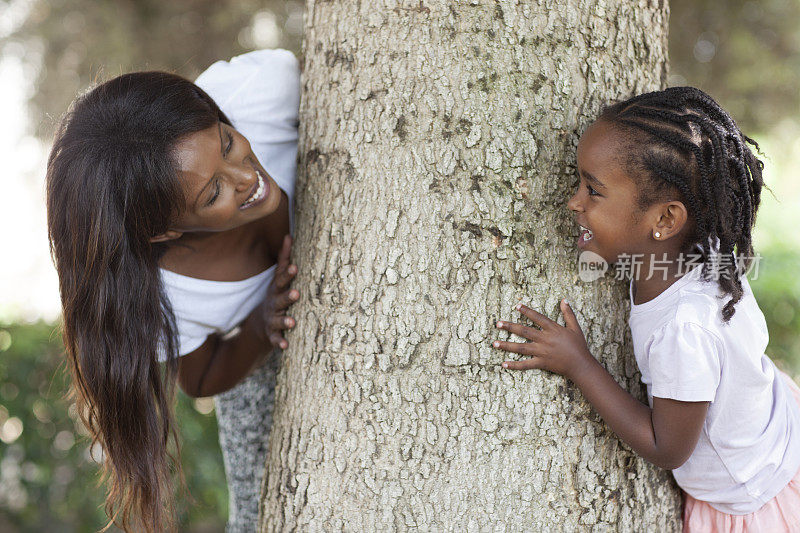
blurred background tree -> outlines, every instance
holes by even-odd
[[[76,94],[85,91],[94,81],[101,81],[132,70],[168,70],[193,79],[213,62],[259,48],[287,48],[297,52],[301,42],[303,2],[299,1],[251,0],[224,1],[214,0],[94,0],[38,0],[17,3],[11,0],[0,4],[27,4],[29,11],[23,23],[4,39],[4,47],[11,47],[39,67],[33,96],[29,103],[38,135],[50,136],[58,120]]]
[[[792,0],[672,0],[670,27],[671,85],[693,85],[701,88],[716,98],[727,111],[733,115],[744,131],[760,135],[768,134],[780,123],[786,120],[797,122],[800,106],[800,2]]]
[[[671,85],[695,85],[707,91],[729,110],[745,132],[759,141],[766,156],[766,179],[775,196],[765,190],[754,243],[763,257],[752,287],[766,317],[771,337],[768,353],[796,377],[800,372],[800,233],[800,182],[793,174],[800,164],[800,15],[800,3],[796,0],[672,0],[670,33]],[[131,70],[164,69],[193,78],[213,62],[254,49],[281,47],[300,52],[303,1],[264,0],[0,0],[0,56],[21,58],[33,85],[29,104],[30,130],[46,142],[72,99],[95,83]],[[87,440],[65,400],[66,388],[59,338],[55,324],[18,322],[0,324],[0,529],[10,533],[51,530],[64,532],[97,530],[105,524],[102,508],[103,490],[97,487],[97,465],[92,459]],[[222,531],[227,513],[227,494],[211,401],[195,401],[181,395],[177,407],[189,491],[197,502],[182,509],[182,532]]]

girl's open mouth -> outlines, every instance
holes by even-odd
[[[578,240],[578,246],[581,248],[585,247],[589,241],[591,241],[593,237],[592,231],[580,225],[581,233]]]

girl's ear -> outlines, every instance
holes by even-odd
[[[183,232],[172,230],[168,230],[163,233],[150,238],[151,243],[163,242],[173,240],[180,238],[183,234]]]
[[[688,218],[688,211],[682,202],[676,201],[672,201],[662,205],[655,225],[653,229],[653,233],[655,240],[665,240],[680,233],[686,225]]]

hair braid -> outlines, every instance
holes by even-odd
[[[760,152],[759,144],[747,136],[741,133],[733,120],[710,96],[695,88],[674,88],[678,89],[685,89],[682,100],[686,102],[696,102],[710,115],[716,120],[723,123],[727,129],[727,138],[731,140],[736,149],[736,157],[731,159],[738,169],[737,177],[740,187],[740,192],[747,194],[743,198],[748,204],[744,212],[747,222],[746,227],[752,227],[760,198],[760,193],[763,183],[761,173],[764,163],[757,159],[747,147],[748,143]],[[749,233],[745,238],[750,241]]]

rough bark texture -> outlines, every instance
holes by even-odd
[[[262,531],[388,531],[392,530],[477,531],[679,531],[679,496],[669,474],[647,464],[619,442],[570,383],[558,376],[536,371],[516,373],[500,369],[503,353],[491,348],[497,319],[518,319],[511,307],[521,300],[555,318],[562,296],[572,301],[595,356],[629,389],[642,396],[627,327],[627,286],[610,280],[582,284],[577,278],[577,229],[564,204],[575,188],[575,149],[579,136],[605,102],[665,85],[668,8],[662,1],[577,0],[549,2],[423,0],[354,2],[310,0],[307,5],[295,254],[301,300],[292,309],[297,321],[278,379],[275,413],[262,497]]]

